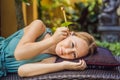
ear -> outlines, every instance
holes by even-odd
[[[93,42],[89,47],[89,51],[92,55],[96,50],[97,46],[95,42]]]

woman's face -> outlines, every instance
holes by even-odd
[[[72,35],[71,35],[65,39],[57,44],[56,47],[56,49],[55,50],[57,55],[62,58],[67,59],[74,59],[82,57],[86,55],[87,55],[88,51],[88,45],[86,41],[76,36]]]

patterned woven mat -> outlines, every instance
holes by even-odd
[[[118,67],[114,68],[116,69],[110,70],[103,70],[89,69],[82,71],[64,71],[56,72],[52,73],[39,76],[32,77],[28,78],[21,78],[15,73],[11,73],[6,76],[7,77],[2,77],[0,80],[120,80],[120,66]],[[116,57],[115,55],[115,57],[120,63],[120,57]]]

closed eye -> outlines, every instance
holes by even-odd
[[[74,48],[74,43],[72,41],[72,48]]]
[[[76,53],[73,52],[73,55],[75,59],[76,57]],[[74,48],[74,46],[75,46],[73,42],[72,43],[72,48]]]

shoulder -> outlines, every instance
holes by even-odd
[[[36,33],[42,31],[44,32],[46,28],[46,27],[42,21],[40,20],[35,20],[29,24],[25,29],[26,31],[25,32],[35,31]]]
[[[24,34],[22,38],[22,40],[23,38],[25,42],[27,40],[29,42],[34,41],[35,41],[37,37],[38,37],[45,32],[46,28],[46,27],[42,21],[40,20],[34,20],[33,22],[26,27],[24,29]],[[32,39],[31,37],[32,34]],[[29,38],[29,41],[28,40]]]

